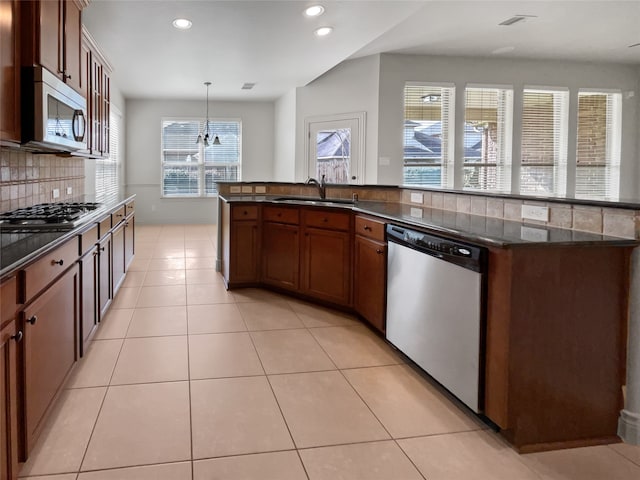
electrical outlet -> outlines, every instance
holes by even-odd
[[[52,198],[55,199],[59,198],[60,196],[60,190],[58,189],[53,189],[52,192]]]
[[[417,208],[413,207],[410,210],[410,216],[414,218],[422,218],[423,216],[423,211],[421,208]]]
[[[532,227],[528,227],[523,225],[521,228],[521,236],[522,240],[534,242],[544,242],[548,241],[548,237],[549,233],[547,230]]]
[[[423,194],[419,193],[412,192],[410,197],[410,201],[413,203],[417,203],[422,204],[423,202]]]
[[[230,189],[230,193],[241,193],[241,187],[239,186],[231,186]]]
[[[526,219],[542,221],[547,222],[549,221],[549,208],[540,206],[528,205],[522,205],[521,214],[521,219]]]
[[[66,187],[66,193],[67,195],[71,195],[73,191],[73,188],[71,187]]]
[[[255,193],[258,194],[265,194],[266,192],[266,187],[264,186],[256,186],[255,189]]]
[[[253,193],[253,187],[249,186],[242,186],[241,190],[243,194],[244,193]]]

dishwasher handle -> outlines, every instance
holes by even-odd
[[[387,240],[396,243],[403,245],[418,251],[438,258],[443,260],[477,272],[484,272],[486,263],[486,249],[476,245],[471,245],[461,242],[423,232],[420,232],[395,225],[387,225]]]

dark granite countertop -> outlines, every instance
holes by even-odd
[[[325,205],[317,204],[312,206],[347,209],[360,213],[374,215],[409,228],[413,227],[488,246],[504,247],[542,245],[587,245],[592,244],[605,245],[633,246],[639,243],[635,240],[565,229],[554,228],[543,225],[525,223],[431,208],[395,203],[360,201],[353,204],[338,203]],[[307,202],[291,200],[276,200],[287,196],[267,195],[220,195],[220,199],[231,203],[244,202],[272,203],[279,205],[311,205]],[[345,199],[336,199],[339,203]]]
[[[10,230],[0,230],[0,279],[19,269],[32,260],[63,243],[76,235],[107,213],[133,199],[136,195],[122,195],[113,197],[101,202],[101,207],[84,217],[82,223],[74,228],[69,230],[44,231],[34,232]],[[94,196],[86,195],[74,198],[70,201],[79,202],[95,202]]]

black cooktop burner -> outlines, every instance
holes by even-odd
[[[0,228],[23,228],[27,227],[40,228],[71,228],[76,225],[81,218],[100,207],[101,203],[91,202],[75,202],[71,203],[48,203],[35,205],[31,207],[23,208],[0,214]]]

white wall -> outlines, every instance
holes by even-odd
[[[516,92],[526,86],[568,87],[571,95],[577,95],[578,88],[620,89],[624,92],[635,92],[634,97],[623,99],[621,197],[635,198],[639,195],[637,178],[640,172],[638,154],[640,147],[637,142],[638,134],[638,75],[637,67],[612,64],[597,64],[557,61],[544,61],[407,55],[383,54],[380,58],[380,72],[378,142],[378,155],[391,158],[390,168],[378,167],[378,183],[401,184],[402,180],[403,91],[405,82],[414,81],[455,83],[457,92],[464,91],[465,85],[469,83],[512,85]],[[569,145],[569,159],[575,158],[575,145]],[[514,136],[520,134],[514,127]],[[514,145],[520,143],[514,137]]]
[[[366,112],[365,183],[377,183],[377,167],[378,96],[379,56],[375,55],[344,62],[304,87],[297,88],[296,123],[295,176],[296,181],[303,181],[307,154],[304,150],[305,140],[304,122],[306,118],[315,116],[357,112],[362,111]]]
[[[295,157],[296,135],[296,99],[297,93],[295,88],[275,101],[274,120],[275,130],[274,134],[275,138],[273,176],[273,180],[284,182],[291,182],[295,180]]]
[[[161,198],[161,121],[163,117],[178,118],[203,118],[205,111],[204,101],[126,99],[126,173],[127,183],[126,190],[128,194],[136,194],[136,221],[140,223],[215,223],[217,219],[217,200],[213,198],[178,199]],[[210,102],[210,118],[240,118],[242,122],[242,181],[270,180],[273,176],[274,132],[274,104],[270,102]]]

